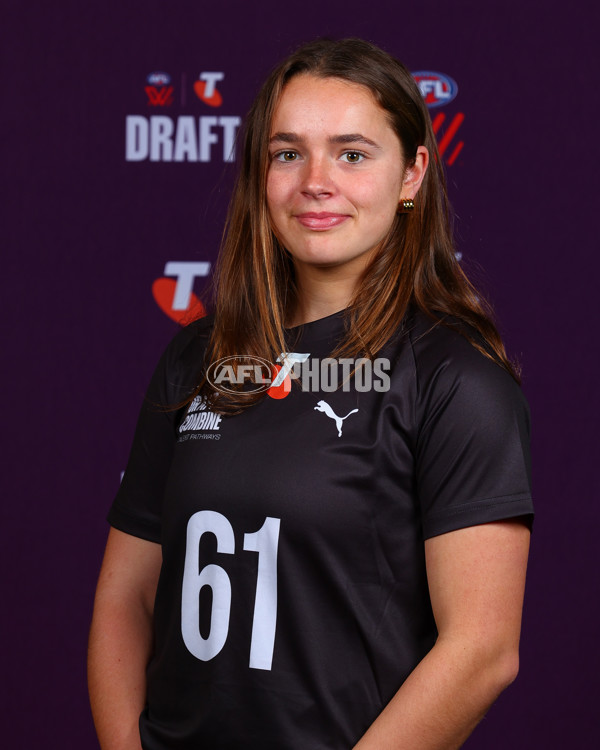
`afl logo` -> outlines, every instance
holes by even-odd
[[[222,359],[210,365],[207,372],[207,380],[216,390],[226,393],[237,393],[241,389],[234,386],[243,386],[243,390],[247,392],[264,392],[271,387],[274,371],[273,365],[263,358],[252,356],[241,357],[237,356],[230,356]]]
[[[412,74],[416,81],[425,102],[428,107],[437,107],[445,105],[452,101],[456,96],[458,92],[458,87],[455,81],[448,76],[437,72],[429,71],[420,71]]]
[[[169,84],[172,78],[166,73],[162,72],[153,72],[147,76],[147,84],[154,86],[165,86]]]

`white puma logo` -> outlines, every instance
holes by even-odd
[[[329,417],[335,420],[336,425],[338,432],[338,437],[341,437],[342,431],[343,421],[347,418],[354,413],[358,412],[358,409],[354,409],[347,414],[346,416],[342,417],[337,416],[334,412],[330,405],[325,402],[322,399],[314,409],[325,413]]]

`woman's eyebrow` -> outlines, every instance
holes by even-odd
[[[270,137],[270,143],[276,142],[291,143],[299,143],[303,142],[303,138],[297,134],[292,132],[279,132]]]
[[[357,143],[367,145],[378,149],[382,148],[377,143],[361,134],[355,133],[350,134],[344,134],[330,137],[329,140],[331,143],[348,144]]]
[[[361,134],[357,133],[352,133],[348,134],[343,134],[332,136],[328,139],[330,143],[339,144],[353,144],[355,143],[367,145],[377,149],[381,148],[378,144]],[[270,139],[270,143],[278,142],[285,143],[295,144],[304,142],[303,137],[293,132],[277,132]]]

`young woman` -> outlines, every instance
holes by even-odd
[[[174,750],[178,748],[418,750],[459,748],[496,697],[515,678],[531,513],[527,408],[500,340],[479,297],[460,270],[451,241],[443,175],[427,111],[409,71],[382,51],[360,39],[309,43],[279,66],[265,83],[248,117],[241,168],[221,254],[214,314],[187,327],[171,342],[155,373],[139,421],[127,471],[109,516],[112,525],[98,587],[90,644],[90,694],[102,750]],[[272,363],[273,382],[260,367]]]

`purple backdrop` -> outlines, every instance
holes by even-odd
[[[362,36],[383,46],[413,69],[450,75],[459,86],[455,100],[431,110],[443,139],[460,252],[493,299],[511,353],[520,359],[533,416],[534,489],[537,509],[523,631],[521,673],[466,745],[487,750],[587,747],[596,734],[598,589],[593,539],[600,516],[595,458],[597,406],[596,363],[597,182],[593,162],[596,118],[588,103],[595,96],[597,6],[590,2],[569,6],[568,16],[554,14],[543,3],[450,1],[403,4],[352,0],[296,4],[231,2],[84,3],[66,0],[58,4],[6,1],[2,25],[3,161],[8,178],[3,191],[5,363],[3,534],[2,701],[4,746],[12,748],[97,748],[87,702],[84,658],[94,587],[107,529],[104,519],[126,461],[136,415],[153,366],[177,325],[162,309],[178,278],[179,294],[202,292],[204,264],[214,262],[235,165],[223,160],[236,126],[270,67],[299,43],[320,35]]]

